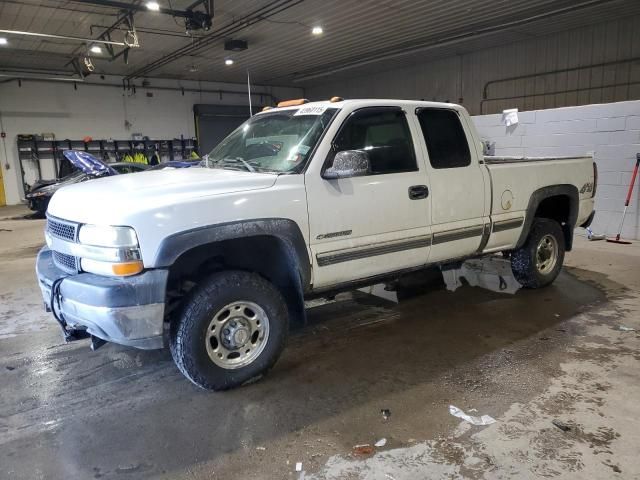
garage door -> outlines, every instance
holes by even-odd
[[[194,110],[197,136],[201,154],[205,154],[209,152],[223,139],[243,122],[249,118],[249,109],[247,105],[233,106],[227,106],[199,104],[194,106]],[[260,110],[262,107],[254,107],[254,113]]]

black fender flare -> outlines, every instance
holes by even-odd
[[[237,221],[195,228],[171,235],[161,241],[154,262],[154,266],[159,268],[171,266],[183,254],[194,248],[221,241],[260,236],[272,236],[284,242],[298,272],[302,288],[305,292],[311,284],[311,263],[307,246],[299,226],[293,220],[282,218],[268,218]]]
[[[515,248],[520,248],[525,242],[528,236],[535,217],[535,214],[541,202],[547,198],[558,196],[567,196],[569,199],[569,215],[567,223],[561,227],[565,235],[565,243],[566,251],[571,251],[573,242],[573,231],[576,226],[579,208],[579,193],[576,186],[569,184],[560,184],[540,188],[532,193],[526,211],[524,224],[520,236]]]

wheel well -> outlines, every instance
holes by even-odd
[[[534,217],[551,219],[557,221],[560,225],[564,234],[565,244],[565,250],[570,251],[572,247],[573,230],[574,226],[571,223],[571,210],[572,212],[571,198],[567,195],[554,195],[543,199],[539,204],[535,212]]]
[[[167,290],[170,316],[172,311],[175,312],[185,294],[199,283],[202,279],[215,272],[229,269],[250,271],[258,274],[275,285],[281,292],[288,306],[291,323],[304,322],[305,316],[302,283],[298,266],[298,259],[292,246],[282,239],[267,234],[249,237],[224,240],[197,246],[179,256],[170,268]]]

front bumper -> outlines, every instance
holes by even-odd
[[[81,273],[69,276],[54,264],[51,250],[45,246],[38,254],[36,265],[36,272],[46,308],[51,309],[51,286],[58,278],[67,277],[60,283],[56,311],[62,316],[69,327],[75,329],[86,329],[89,333],[106,341],[143,349],[158,349],[164,346],[163,336],[165,297],[168,270],[158,269],[150,270],[134,276],[117,278],[101,276],[89,273]]]

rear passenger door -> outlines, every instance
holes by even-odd
[[[421,146],[426,159],[426,166],[430,187],[433,242],[429,262],[436,262],[472,254],[477,251],[489,227],[484,218],[485,210],[485,177],[479,164],[475,145],[470,146],[469,142],[473,137],[456,109],[436,108],[417,108],[416,112],[421,131]]]
[[[399,107],[368,107],[355,110],[344,120],[331,142],[331,147],[323,164],[315,162],[317,170],[311,169],[305,173],[310,229],[310,245],[313,257],[314,289],[426,264],[431,240],[429,222],[430,207],[424,163],[419,161],[414,142],[421,135],[414,122],[409,122],[404,111]],[[371,164],[371,174],[363,176],[339,179],[322,179],[322,171],[330,166],[337,152],[347,150],[361,150],[367,153]]]

